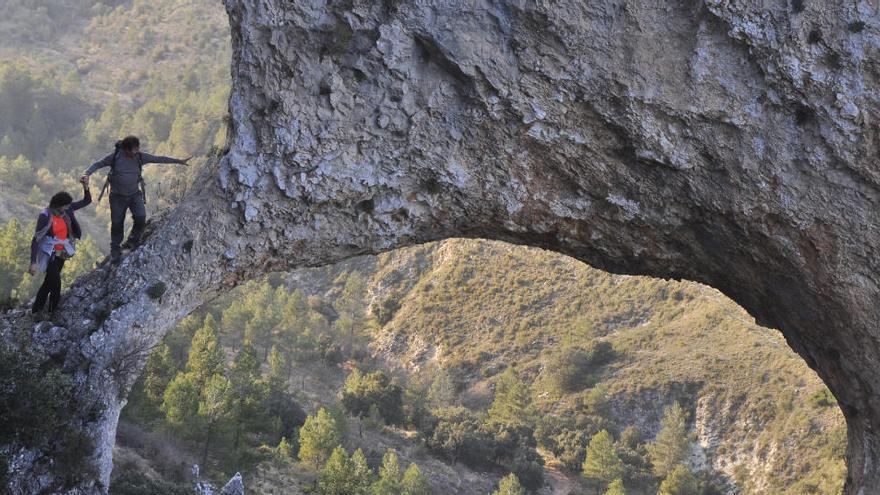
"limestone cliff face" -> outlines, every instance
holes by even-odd
[[[69,493],[104,492],[116,419],[134,375],[117,371],[125,349],[156,342],[173,322],[217,291],[265,270],[324,264],[352,256],[453,236],[492,238],[550,248],[612,271],[691,279],[717,287],[748,309],[761,323],[780,328],[793,348],[823,377],[840,401],[849,425],[850,494],[880,493],[880,371],[877,216],[880,136],[880,17],[873,2],[800,1],[738,2],[616,2],[479,0],[359,1],[226,0],[233,36],[230,148],[180,207],[158,222],[146,245],[115,270],[92,273],[71,290],[62,324],[50,332],[32,329],[9,315],[4,332],[29,331],[45,349],[63,341],[61,361],[81,386],[81,410],[72,412],[72,424],[97,440],[94,477],[78,483]],[[59,491],[49,452],[21,451],[13,483],[19,492]],[[142,367],[143,353],[128,357],[131,371]]]

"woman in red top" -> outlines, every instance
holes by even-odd
[[[36,295],[32,308],[32,313],[36,314],[42,311],[48,299],[49,311],[54,311],[59,305],[61,293],[61,272],[68,254],[65,250],[65,245],[68,241],[80,238],[82,233],[73,211],[86,207],[91,201],[87,178],[81,180],[84,194],[83,199],[74,203],[70,194],[66,192],[57,193],[51,199],[48,208],[42,212],[38,218],[35,235],[32,241],[31,252],[31,263],[28,271],[32,276],[41,270],[45,269],[45,278]],[[59,241],[52,246],[51,242]]]

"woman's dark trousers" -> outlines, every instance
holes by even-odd
[[[42,310],[45,305],[48,297],[48,308],[50,312],[57,308],[60,301],[62,281],[61,280],[61,274],[65,260],[53,255],[47,266],[44,280],[38,291],[31,312],[36,313]]]

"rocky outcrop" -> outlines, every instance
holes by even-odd
[[[209,483],[196,482],[195,491],[195,495],[244,495],[245,493],[242,477],[240,473],[236,473],[219,491],[215,490]],[[193,468],[196,478],[198,478],[198,466],[197,465]]]
[[[53,470],[51,453],[22,449],[13,483],[17,487],[78,493],[105,492],[116,421],[127,390],[144,361],[143,353],[128,350],[152,346],[178,318],[221,290],[266,271],[325,264],[353,256],[454,236],[491,238],[553,249],[610,271],[696,280],[716,287],[740,303],[763,324],[780,328],[793,348],[821,375],[839,400],[849,426],[849,494],[880,493],[880,373],[877,204],[880,197],[878,102],[880,19],[872,2],[782,1],[753,4],[713,0],[682,2],[371,1],[295,2],[276,0],[226,0],[233,40],[230,147],[178,208],[159,221],[146,244],[115,270],[100,271],[82,279],[68,296],[57,334],[66,350],[56,358],[79,386],[78,405],[70,424],[95,439],[95,476],[64,489]],[[2,325],[6,334],[36,331],[9,316]]]

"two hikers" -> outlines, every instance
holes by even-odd
[[[122,249],[135,249],[140,242],[146,221],[145,194],[142,172],[143,165],[150,163],[163,163],[187,165],[192,157],[181,159],[152,155],[139,151],[140,141],[136,136],[128,136],[118,142],[114,152],[92,165],[84,172],[83,179],[87,179],[92,174],[101,168],[110,167],[107,182],[102,190],[102,195],[108,184],[110,188],[109,198],[111,213],[111,262],[118,263],[121,257]],[[127,240],[123,245],[125,215],[128,210],[132,212],[133,226]]]
[[[45,278],[37,293],[31,309],[35,316],[44,309],[48,298],[48,311],[53,312],[58,307],[61,293],[61,273],[66,259],[70,258],[75,252],[75,241],[81,238],[82,232],[74,212],[92,203],[88,177],[83,177],[80,181],[83,187],[83,198],[75,203],[68,192],[59,192],[52,197],[48,206],[38,217],[34,236],[32,240],[29,273],[34,276],[38,271],[45,272]]]
[[[45,271],[45,278],[37,293],[31,309],[35,316],[44,309],[48,299],[48,308],[51,313],[59,306],[61,291],[61,274],[65,261],[75,254],[75,241],[81,238],[82,232],[74,212],[90,204],[92,199],[89,187],[89,176],[98,170],[107,167],[111,169],[101,195],[109,184],[110,190],[109,198],[111,211],[111,262],[116,263],[120,260],[122,248],[134,249],[138,245],[146,223],[145,194],[142,173],[143,165],[149,163],[171,163],[187,165],[190,158],[180,159],[151,155],[139,151],[140,142],[136,136],[128,136],[117,143],[114,152],[89,167],[80,179],[83,189],[83,199],[74,203],[70,193],[60,192],[52,197],[48,207],[39,215],[31,245],[31,257],[28,272],[32,275]],[[121,245],[124,232],[124,220],[128,209],[132,214],[134,225],[125,244]]]

